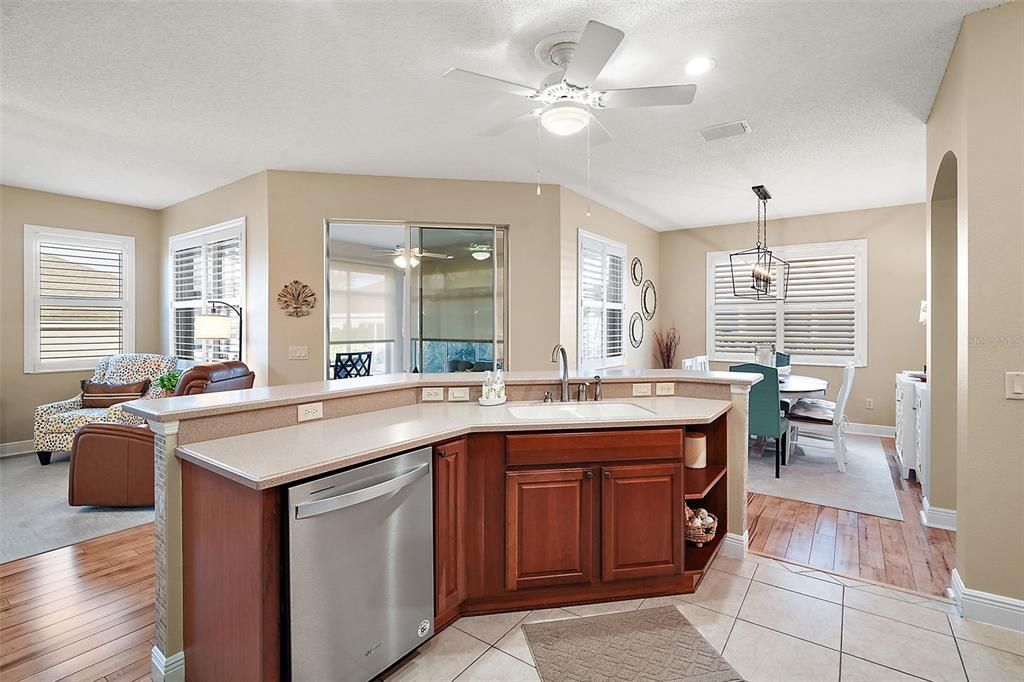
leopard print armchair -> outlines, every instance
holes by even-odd
[[[34,447],[42,464],[48,463],[52,451],[70,451],[76,431],[87,423],[110,423],[140,426],[146,424],[142,418],[125,412],[120,404],[105,408],[82,408],[81,395],[61,401],[39,406],[35,409],[34,428]],[[132,353],[112,356],[100,360],[95,369],[91,381],[114,384],[128,384],[148,379],[152,382],[143,399],[152,399],[166,397],[168,393],[158,385],[157,378],[177,368],[177,357],[156,354]]]

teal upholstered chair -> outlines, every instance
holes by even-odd
[[[780,394],[777,368],[752,363],[746,363],[729,367],[732,372],[760,373],[764,379],[751,387],[749,398],[749,435],[776,439],[775,477],[780,478],[780,465],[786,462],[789,423],[787,418],[782,415],[780,408]]]

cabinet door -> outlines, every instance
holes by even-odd
[[[592,576],[593,550],[593,470],[582,468],[560,468],[537,471],[507,472],[506,477],[506,588],[511,591],[536,587],[590,582]]]
[[[612,466],[602,468],[602,577],[604,581],[676,574],[683,572],[683,473],[681,464],[648,464],[644,465]]]
[[[467,443],[464,438],[435,447],[434,478],[435,536],[435,626],[442,625],[458,615],[458,607],[466,596],[465,532],[467,493]]]

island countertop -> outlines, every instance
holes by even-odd
[[[250,389],[127,402],[122,405],[126,411],[154,422],[167,422],[262,409],[405,389],[415,389],[440,386],[480,386],[484,379],[480,373],[451,373],[429,374],[387,374],[326,381],[259,387]],[[615,369],[598,371],[574,371],[569,373],[569,382],[591,381],[595,375],[607,383],[652,382],[663,381],[744,386],[748,387],[762,380],[761,374],[714,371],[698,371],[675,369]],[[523,385],[556,384],[561,380],[556,370],[542,371],[514,371],[505,373],[505,383],[510,386]]]
[[[656,397],[609,400],[593,405],[627,403],[641,407],[651,413],[637,416],[578,419],[556,414],[544,419],[525,419],[515,416],[509,408],[537,403],[508,403],[499,406],[483,407],[474,403],[422,403],[349,416],[304,423],[270,430],[183,445],[176,450],[179,457],[253,489],[266,489],[471,433],[524,431],[573,430],[709,424],[732,408],[730,401],[682,397]]]

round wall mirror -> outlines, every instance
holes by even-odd
[[[642,343],[644,335],[644,326],[643,319],[640,314],[635,312],[630,319],[629,330],[630,344],[635,348],[639,348]]]
[[[656,290],[651,280],[646,280],[643,284],[641,296],[641,308],[645,319],[649,321],[652,320],[655,314],[657,303],[657,297]]]
[[[631,277],[632,281],[635,286],[640,286],[643,279],[643,265],[639,258],[634,257],[631,262]]]

